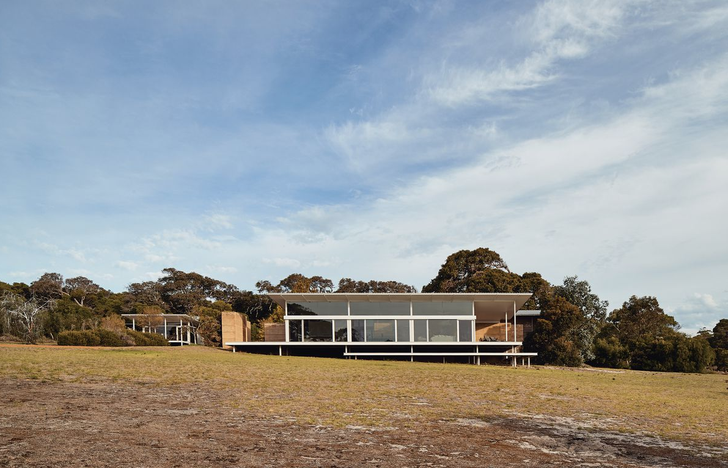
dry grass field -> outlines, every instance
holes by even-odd
[[[728,466],[728,377],[724,375],[673,374],[589,369],[526,368],[246,355],[199,347],[175,348],[73,348],[0,345],[0,466],[392,466],[561,466],[566,463],[587,466]]]

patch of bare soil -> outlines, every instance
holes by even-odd
[[[240,466],[245,467],[379,467],[588,466],[680,466],[713,467],[728,466],[727,447],[706,447],[666,442],[653,437],[615,434],[593,428],[583,429],[566,419],[516,416],[489,421],[463,418],[423,424],[414,429],[351,427],[342,429],[302,425],[292,419],[253,414],[230,405],[230,395],[220,390],[190,385],[171,388],[134,384],[48,382],[0,380],[0,466],[7,467],[124,467]]]

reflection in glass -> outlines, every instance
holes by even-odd
[[[332,342],[332,320],[304,320],[304,341],[321,342]]]
[[[397,320],[397,342],[406,342],[410,341],[409,320]]]
[[[364,320],[351,320],[351,331],[352,335],[351,340],[353,342],[363,342],[365,337],[364,330]]]
[[[413,315],[473,315],[472,302],[413,302]]]
[[[334,331],[335,341],[339,342],[343,341],[343,342],[347,341],[347,320],[334,320]]]
[[[289,328],[289,341],[298,342],[302,341],[302,332],[301,334],[302,329],[301,320],[288,320]]]
[[[457,332],[457,320],[444,320],[439,319],[435,320],[429,320],[429,342],[454,342],[457,338],[456,334]]]
[[[347,302],[287,302],[287,311],[288,315],[348,315]]]
[[[458,321],[459,329],[459,342],[468,342],[472,341],[472,321],[461,320]]]
[[[366,315],[386,315],[390,316],[395,315],[410,315],[410,309],[409,302],[350,302],[351,315],[355,315],[359,316]]]
[[[421,342],[427,342],[427,320],[414,320],[414,333],[415,337],[414,341]]]
[[[366,321],[366,342],[390,342],[395,341],[394,324],[394,320],[377,320],[371,319]]]

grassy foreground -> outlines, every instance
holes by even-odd
[[[229,407],[245,409],[262,417],[280,418],[306,424],[407,428],[422,422],[446,419],[482,419],[533,416],[573,418],[571,423],[586,430],[602,429],[629,432],[646,432],[677,440],[696,441],[722,445],[728,438],[728,385],[726,375],[713,375],[557,369],[549,368],[514,369],[505,367],[353,360],[342,360],[236,354],[200,347],[172,348],[88,348],[16,346],[0,345],[0,379],[33,379],[51,382],[99,383],[106,382],[121,385],[187,386],[216,389],[229,393]]]

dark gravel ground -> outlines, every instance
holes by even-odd
[[[0,379],[0,466],[15,467],[188,467],[192,466],[297,467],[375,467],[594,466],[683,466],[706,467],[728,466],[728,450],[724,447],[698,447],[666,442],[646,436],[627,436],[613,433],[585,432],[572,429],[567,422],[544,419],[450,420],[423,424],[410,430],[357,427],[337,428],[301,425],[291,420],[246,413],[245,409],[231,407],[229,396],[222,391],[196,386],[157,387],[153,385],[131,384],[46,382]]]

